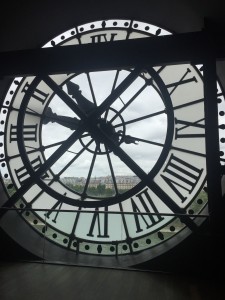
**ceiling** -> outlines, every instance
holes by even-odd
[[[133,1],[123,0],[106,1],[104,0],[84,0],[79,2],[72,0],[57,1],[49,0],[30,1],[30,0],[13,0],[4,2],[4,8],[0,12],[0,52],[5,51],[36,48],[41,46],[55,36],[77,25],[91,21],[112,18],[124,18],[150,22],[157,25],[178,33],[186,32],[199,31],[204,28],[204,22],[205,18],[214,24],[218,25],[217,30],[221,30],[225,33],[225,21],[223,21],[225,14],[225,0],[219,0],[145,0]],[[219,62],[218,73],[225,86],[224,63]]]

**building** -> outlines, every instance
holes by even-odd
[[[125,190],[129,189],[133,187],[138,183],[140,182],[140,178],[139,180],[137,176],[121,176],[123,175],[115,177],[118,189]],[[114,186],[113,181],[111,176],[106,176],[104,177],[97,177],[91,178],[88,186],[91,187],[95,187],[95,188],[99,185],[105,185],[105,187],[110,189],[114,189]],[[61,180],[64,184],[84,186],[86,182],[85,178],[81,177],[82,178],[72,177],[63,177]]]

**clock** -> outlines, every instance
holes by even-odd
[[[1,225],[10,235],[26,248],[47,260],[109,265],[132,265],[157,256],[167,251],[179,243],[201,225],[207,213],[207,180],[205,140],[205,110],[203,84],[201,67],[189,64],[176,65],[98,70],[70,74],[44,75],[40,77],[15,78],[10,86],[2,103],[1,114],[1,168],[3,192],[2,205],[13,210],[2,212]],[[121,20],[106,20],[85,24],[71,29],[49,41],[42,47],[54,47],[92,43],[113,42],[119,40],[142,38],[164,35],[171,33],[159,27],[139,21]],[[219,83],[218,95],[223,95]]]

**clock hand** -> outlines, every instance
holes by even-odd
[[[74,118],[66,116],[62,116],[58,115],[55,113],[53,113],[51,108],[49,106],[46,111],[45,116],[43,120],[43,124],[47,124],[50,122],[55,122],[59,124],[69,128],[72,130],[76,130],[80,121],[75,116]]]
[[[142,69],[141,67],[138,67],[131,72],[100,105],[93,110],[94,104],[92,103],[83,96],[79,90],[79,86],[72,83],[68,83],[68,93],[73,94],[74,97],[76,97],[77,104],[63,91],[61,87],[60,87],[48,76],[44,76],[43,79],[64,102],[79,116],[82,122],[86,126],[85,131],[88,131],[92,137],[96,136],[95,130],[99,123],[99,119],[103,113],[109,109],[109,108],[116,100],[136,79],[139,75]],[[118,134],[115,131],[110,134],[112,140],[118,145],[119,139]],[[66,121],[67,125],[68,120],[62,119],[59,121]],[[86,113],[90,112],[87,117]],[[127,143],[131,140],[127,139]]]
[[[125,78],[122,82],[105,100],[93,113],[92,115],[98,115],[98,117],[108,109],[113,103],[122,93],[125,89],[126,90],[139,75],[142,69],[136,68]],[[66,84],[68,89],[68,94],[75,98],[80,109],[82,109],[85,113],[89,113],[92,112],[95,107],[95,105],[90,101],[84,97],[79,89],[79,85],[76,84],[70,81]]]
[[[91,111],[95,108],[95,106],[92,102],[87,99],[82,95],[80,89],[79,91],[80,86],[70,81],[67,83],[66,83],[69,95],[72,95],[72,98],[76,99],[78,105],[80,109],[82,109],[85,113],[89,113]]]
[[[96,138],[97,140],[101,142],[101,136],[100,139],[97,133],[96,135],[96,129],[98,126],[101,131],[103,127],[109,137],[114,141],[115,144],[119,144],[119,136],[111,124],[110,124],[103,119],[102,118],[100,119],[101,115],[109,109],[109,108],[116,100],[136,79],[139,75],[142,69],[140,67],[133,70],[119,85],[101,104],[92,111],[90,113],[87,117],[86,114],[83,119],[82,117],[82,121],[84,121],[87,126],[87,130],[94,139]],[[129,143],[131,142],[131,138],[127,137],[126,141]],[[90,101],[86,99],[88,102],[85,103],[88,103]],[[75,88],[77,94],[77,87],[76,89]]]
[[[124,135],[123,140],[126,144],[130,144],[132,143],[137,145],[138,143],[135,142],[140,140],[139,139],[131,136],[132,135]],[[123,134],[122,130],[120,130],[116,133],[120,136],[123,136]]]
[[[48,107],[44,117],[43,124],[47,124],[50,122],[56,122],[59,124],[69,128],[72,130],[76,130],[78,126],[79,120],[80,119],[64,116],[60,116],[55,113],[53,113],[51,108],[49,107]],[[123,140],[123,142],[127,144],[131,144],[132,143],[137,145],[138,144],[137,141],[141,141],[143,140],[129,135],[124,135]],[[114,129],[113,135],[112,133],[111,137],[115,143],[119,143],[119,136],[123,136],[123,132],[120,130],[117,132],[116,133]],[[160,146],[163,146],[163,144],[160,144]],[[118,125],[114,126],[117,127],[118,127]],[[144,139],[143,141],[146,142]]]
[[[141,67],[140,67],[133,70],[115,89],[99,106],[95,108],[94,104],[88,100],[83,96],[79,90],[79,86],[76,86],[72,83],[67,83],[68,87],[68,93],[76,97],[77,105],[62,89],[62,88],[57,85],[54,80],[53,80],[48,76],[43,76],[43,79],[48,86],[77,114],[83,122],[84,121],[88,126],[88,122],[91,126],[90,127],[91,130],[92,124],[96,124],[96,121],[116,100],[131,84],[139,75],[142,69]],[[89,114],[87,118],[87,114],[86,116],[87,111]]]
[[[54,80],[53,80],[48,76],[43,76],[43,79],[46,84],[55,92],[69,108],[77,114],[79,118],[83,121],[87,120],[87,117],[83,110],[74,102],[71,98],[61,87],[56,84]]]
[[[137,118],[125,121],[124,124],[126,125],[134,123],[147,119],[163,114],[167,113],[166,112],[165,108],[164,110],[162,110],[157,112],[142,116],[142,117]],[[114,126],[116,129],[116,127],[120,127],[123,123],[119,123]],[[113,120],[110,120],[110,124],[112,121]]]

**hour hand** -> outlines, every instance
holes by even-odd
[[[45,113],[44,119],[43,120],[43,124],[47,124],[50,122],[55,122],[61,125],[71,129],[72,130],[76,130],[80,121],[75,116],[74,118],[65,116],[60,116],[55,113],[53,113],[51,108],[49,107],[48,107]]]
[[[129,135],[125,135],[124,140],[125,143],[127,144],[131,144],[132,143],[137,145],[138,143],[137,144],[137,139]]]
[[[95,105],[90,101],[84,97],[81,93],[79,85],[76,84],[70,81],[66,84],[67,86],[69,96],[70,95],[76,100],[79,107],[83,112],[88,113],[92,111],[95,107]]]

